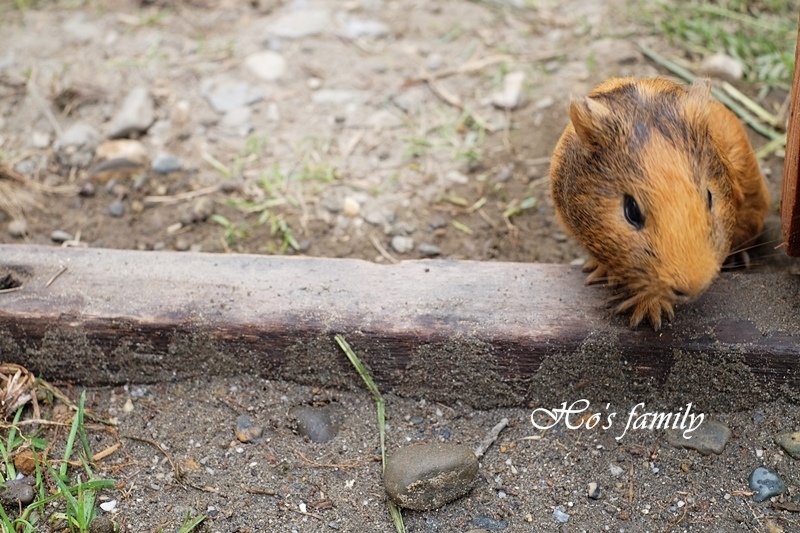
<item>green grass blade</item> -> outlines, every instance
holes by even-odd
[[[73,421],[65,448],[63,463],[60,465],[59,472],[60,479],[63,481],[66,477],[68,466],[68,462],[70,459],[78,432],[79,426],[82,425],[82,407],[85,401],[85,389],[81,395],[78,410],[73,417]]]
[[[384,401],[378,388],[375,384],[369,372],[341,334],[336,334],[335,340],[346,355],[366,385],[375,400],[377,414],[381,456],[382,462],[382,469],[385,469],[386,463],[385,438],[385,416]],[[398,533],[405,533],[405,528],[400,510],[392,501],[387,499],[387,503],[395,528]]]

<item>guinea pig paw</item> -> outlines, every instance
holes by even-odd
[[[663,299],[656,295],[641,294],[641,293],[632,296],[624,301],[617,307],[616,312],[622,314],[632,310],[630,322],[630,328],[636,328],[646,317],[655,331],[660,330],[662,323],[662,317],[667,318],[670,322],[674,317],[674,310],[672,302]]]
[[[594,259],[590,258],[584,265],[582,269],[583,273],[589,273],[585,281],[585,285],[590,285],[598,283],[603,283],[608,281],[608,272],[606,268]]]

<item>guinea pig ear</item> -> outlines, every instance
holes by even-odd
[[[578,136],[583,143],[588,146],[601,146],[607,138],[603,131],[606,120],[611,114],[610,110],[603,104],[589,97],[585,97],[581,99],[575,99],[570,103],[569,114],[572,124]]]
[[[706,78],[698,78],[690,84],[687,90],[687,95],[685,108],[688,116],[693,117],[701,123],[707,123],[709,116],[710,105],[713,100],[711,93],[711,81]]]
[[[696,78],[689,86],[687,91],[690,99],[697,101],[711,101],[711,81],[707,78]]]

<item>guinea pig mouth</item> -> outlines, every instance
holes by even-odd
[[[690,302],[693,298],[692,296],[681,290],[676,288],[671,288],[671,295],[673,299],[673,302],[678,304]]]

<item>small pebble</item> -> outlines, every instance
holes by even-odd
[[[182,168],[182,164],[180,160],[173,155],[166,153],[161,153],[155,157],[152,163],[152,170],[157,173],[164,175],[181,170]]]
[[[414,243],[413,238],[405,236],[399,235],[395,235],[391,240],[391,246],[393,250],[399,254],[404,254],[409,252],[414,249]]]
[[[88,166],[91,162],[96,148],[100,139],[100,135],[98,131],[90,125],[82,123],[76,123],[63,132],[56,141],[54,147],[59,164],[69,167],[75,166],[82,167]]]
[[[347,22],[344,32],[345,36],[353,39],[363,37],[380,37],[388,33],[389,29],[387,25],[380,21],[351,17]]]
[[[610,467],[610,472],[613,477],[616,477],[620,475],[624,472],[623,468],[617,465],[611,464]]]
[[[232,110],[242,107],[251,105],[263,99],[263,94],[260,89],[245,82],[239,81],[232,79],[223,78],[214,80],[206,80],[201,83],[201,91],[213,109],[220,114],[225,114]]]
[[[287,60],[280,54],[270,50],[264,50],[250,55],[245,60],[244,64],[251,72],[259,78],[265,81],[275,81],[282,77],[285,73],[287,68]]]
[[[554,520],[560,523],[565,523],[569,520],[570,516],[570,515],[557,508],[553,511],[552,517]]]
[[[114,200],[110,205],[108,211],[110,216],[117,218],[122,217],[125,212],[125,206],[122,201],[118,200]]]
[[[23,476],[23,477],[7,481],[0,485],[0,501],[4,502],[11,507],[16,507],[20,505],[26,505],[32,502],[35,496],[34,486],[35,482],[34,478],[29,476]]]
[[[73,239],[73,236],[69,233],[65,231],[61,230],[56,230],[51,233],[50,238],[53,242],[62,243]]]
[[[16,219],[9,222],[7,229],[8,234],[13,238],[24,238],[28,231],[27,221],[23,219]]]
[[[144,87],[136,87],[129,92],[122,104],[120,109],[112,120],[109,129],[109,138],[114,139],[141,135],[146,132],[155,121],[155,105],[152,97],[148,89]]]
[[[246,416],[240,416],[237,420],[235,431],[235,436],[240,442],[247,443],[255,443],[259,441],[263,434],[263,428],[253,425],[249,418]]]
[[[310,36],[327,30],[331,28],[332,24],[330,11],[321,9],[295,9],[277,18],[268,26],[267,31],[268,35],[292,39]]]
[[[594,482],[590,482],[588,485],[588,497],[594,500],[600,499],[601,494],[601,490],[598,485],[598,484]]]
[[[800,432],[795,432],[791,433],[785,433],[774,436],[774,442],[783,449],[794,459],[800,460]]]
[[[479,528],[478,531],[500,531],[504,530],[508,527],[508,523],[506,521],[494,519],[484,515],[479,515],[472,520],[470,524]]]
[[[328,407],[298,406],[291,409],[288,415],[294,419],[299,434],[308,438],[311,442],[320,443],[329,441],[335,437],[337,433],[337,427],[333,424]]]
[[[431,71],[437,71],[442,67],[443,63],[443,59],[442,55],[436,53],[432,53],[428,58],[426,62],[427,68]]]
[[[368,100],[370,95],[367,91],[340,89],[320,89],[312,94],[312,102],[317,104],[342,106],[349,103],[359,103]]]
[[[388,460],[384,474],[384,484],[388,497],[402,507],[417,510],[428,510],[437,508],[462,496],[471,490],[473,481],[478,471],[478,459],[470,448],[462,445],[442,443],[409,445],[394,452]]]
[[[34,148],[39,149],[43,149],[49,147],[51,141],[51,137],[49,133],[34,131],[31,137],[31,142]]]
[[[504,109],[514,109],[520,105],[522,101],[522,91],[525,79],[525,73],[521,71],[515,71],[507,74],[503,81],[503,87],[502,91],[493,95],[491,101],[494,106]]]
[[[700,68],[707,75],[715,78],[719,78],[728,81],[737,81],[743,78],[744,70],[742,63],[734,57],[719,53],[706,57],[703,61]]]
[[[99,506],[103,511],[107,512],[111,512],[115,510],[117,505],[117,501],[115,500],[111,500],[109,501],[103,502],[99,504]]]
[[[441,251],[439,247],[435,245],[427,243],[423,243],[419,245],[418,250],[423,256],[430,257],[435,257],[440,255]]]
[[[761,502],[773,496],[777,496],[786,490],[786,485],[774,469],[761,466],[755,469],[749,477],[749,488],[759,492],[753,496],[753,500],[757,502]]]
[[[706,420],[695,430],[687,434],[684,438],[684,430],[670,430],[666,432],[667,441],[673,446],[677,448],[685,448],[697,450],[702,455],[721,454],[725,446],[731,435],[730,429],[725,425],[720,422],[713,420]]]
[[[96,188],[94,184],[90,181],[85,181],[87,182],[82,183],[79,190],[78,194],[82,197],[93,197],[96,192]]]
[[[342,211],[344,215],[349,217],[354,218],[358,216],[360,212],[360,205],[358,201],[354,198],[350,196],[344,198]]]

